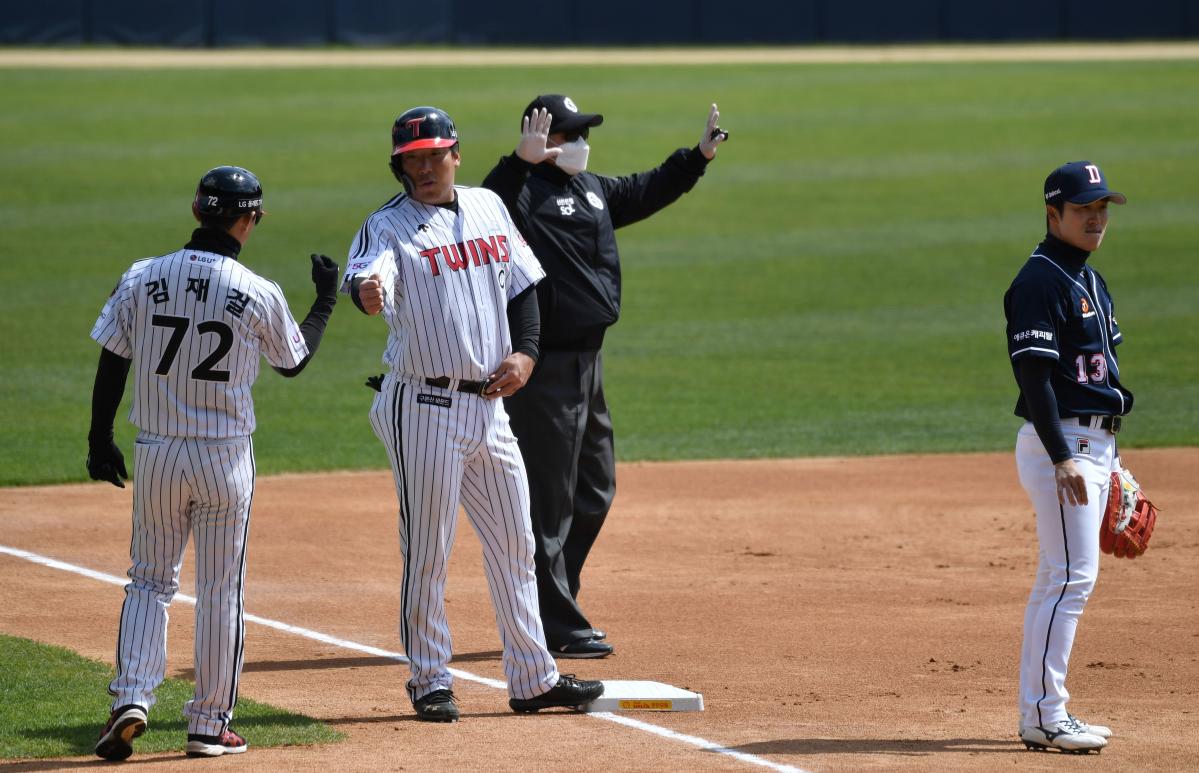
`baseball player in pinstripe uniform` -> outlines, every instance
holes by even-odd
[[[132,740],[142,734],[166,666],[167,607],[178,589],[178,577],[189,535],[194,538],[196,571],[195,694],[183,709],[188,724],[187,755],[207,757],[246,751],[246,740],[228,727],[236,701],[243,654],[243,586],[246,564],[246,540],[255,475],[251,436],[256,424],[250,388],[258,375],[260,354],[283,376],[297,376],[315,352],[335,303],[339,266],[324,255],[312,255],[312,277],[318,295],[302,325],[297,325],[278,285],[259,276],[238,261],[238,253],[263,216],[261,185],[252,172],[225,165],[203,175],[192,206],[200,226],[181,250],[134,262],[111,294],[90,334],[102,347],[94,388],[87,466],[91,477],[124,488],[125,459],[113,440],[113,422],[130,370],[135,380],[130,419],[139,429],[135,449],[130,579],[120,618],[111,716],[95,749],[97,756],[118,761],[133,753]]]
[[[459,159],[457,131],[449,115],[433,107],[418,107],[399,115],[392,130],[391,169],[406,189],[368,217],[351,245],[343,288],[365,314],[382,314],[390,330],[384,360],[388,368],[370,412],[373,429],[388,451],[399,501],[400,543],[404,563],[400,633],[412,669],[407,691],[420,720],[452,722],[460,718],[448,665],[452,652],[444,604],[446,570],[460,501],[483,545],[486,575],[499,628],[511,707],[517,711],[586,704],[603,694],[603,683],[560,675],[546,646],[538,609],[527,475],[501,399],[514,393],[526,383],[538,352],[539,319],[533,286],[544,274],[498,197],[486,190],[454,185]]]

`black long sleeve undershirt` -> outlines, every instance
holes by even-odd
[[[329,319],[336,303],[336,294],[329,296],[318,295],[305,318],[300,324],[300,331],[310,352],[293,368],[285,369],[271,366],[279,373],[285,377],[291,378],[297,376],[306,366],[315,354],[320,344]]]
[[[1056,399],[1050,379],[1054,363],[1051,359],[1036,357],[1026,357],[1018,362],[1018,380],[1033,424],[1039,438],[1054,464],[1070,459],[1072,455],[1063,432]]]
[[[531,357],[534,361],[538,361],[540,350],[539,346],[541,327],[540,310],[535,286],[530,286],[508,302],[506,311],[514,352],[521,352]],[[357,277],[352,280],[350,288],[350,296],[356,307],[365,314],[360,295],[360,287],[363,277]]]
[[[89,446],[112,441],[115,416],[124,392],[131,361],[102,347],[98,363],[92,396],[91,423],[89,433]]]
[[[539,357],[539,346],[541,325],[539,304],[535,286],[531,285],[507,303],[507,315],[514,353],[519,352],[526,354],[536,362]]]

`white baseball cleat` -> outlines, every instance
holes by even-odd
[[[1113,734],[1111,729],[1107,726],[1091,724],[1084,721],[1068,713],[1068,717],[1086,733],[1106,739],[1111,738]]]
[[[1107,745],[1106,739],[1092,733],[1084,732],[1083,726],[1071,719],[1067,719],[1053,724],[1048,727],[1023,727],[1020,731],[1020,737],[1028,750],[1041,751],[1054,748],[1066,753],[1076,753],[1081,754],[1093,751],[1098,752]]]

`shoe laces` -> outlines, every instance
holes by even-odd
[[[439,689],[430,693],[418,700],[419,703],[429,704],[436,703],[443,703],[448,702],[457,705],[459,701],[451,689]]]
[[[1089,728],[1086,724],[1073,715],[1067,714],[1067,720],[1061,721],[1060,725],[1075,734],[1084,734],[1088,732]]]

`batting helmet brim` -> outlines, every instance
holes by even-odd
[[[392,156],[396,156],[408,151],[431,148],[439,148],[452,147],[458,144],[458,139],[434,137],[433,138],[414,140],[405,144],[397,146],[393,149]]]

